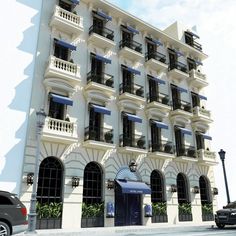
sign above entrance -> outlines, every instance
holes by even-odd
[[[116,180],[116,181],[121,188],[122,189],[122,193],[133,194],[151,194],[151,190],[149,186],[142,182],[131,181],[123,180]]]

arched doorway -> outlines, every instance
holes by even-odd
[[[39,170],[39,175],[37,193],[37,211],[38,215],[36,228],[41,229],[50,229],[61,228],[62,216],[63,201],[62,196],[62,188],[63,172],[63,168],[62,164],[57,158],[53,157],[47,157],[41,162]]]
[[[199,180],[200,192],[201,201],[202,211],[202,220],[205,221],[210,221],[214,220],[213,213],[212,198],[211,200],[210,189],[211,191],[210,183],[207,177],[205,176],[200,176]]]
[[[151,196],[152,208],[153,212],[152,223],[165,222],[169,221],[168,220],[167,217],[167,208],[165,198],[165,187],[163,174],[159,171],[157,170],[153,170],[150,177],[151,189]]]
[[[82,216],[81,227],[103,227],[104,225],[104,206],[102,192],[102,179],[103,175],[101,167],[95,162],[91,162],[86,165],[86,166],[84,170],[84,176],[83,195]]]
[[[185,174],[181,173],[180,172],[177,176],[177,187],[178,203],[179,217],[179,221],[192,221],[192,215],[190,198],[189,193],[189,187],[187,178]]]

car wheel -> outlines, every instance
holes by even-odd
[[[225,226],[225,224],[219,223],[216,224],[219,229],[223,229]]]
[[[10,234],[10,229],[8,225],[4,222],[1,222],[0,220],[0,236],[9,236]]]

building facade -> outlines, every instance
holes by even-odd
[[[210,112],[207,108],[207,98],[204,94],[204,89],[208,84],[206,76],[203,72],[203,61],[208,57],[203,51],[197,34],[177,22],[162,31],[103,0],[53,0],[43,2],[34,83],[33,85],[27,144],[25,148],[24,166],[22,174],[21,199],[28,207],[31,195],[36,149],[36,112],[42,107],[47,115],[40,135],[40,162],[37,194],[38,206],[37,228],[59,228],[138,225],[194,223],[198,224],[213,220],[213,214],[217,204],[216,200],[217,190],[214,179],[213,166],[218,163],[210,145],[209,125],[212,121]]]

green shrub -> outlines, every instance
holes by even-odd
[[[181,204],[180,203],[178,207],[179,209],[179,214],[191,214],[191,203],[182,203]]]
[[[83,203],[82,206],[82,217],[96,217],[103,216],[104,214],[104,203],[100,203],[90,204]]]
[[[202,207],[202,214],[204,215],[208,215],[213,214],[213,207],[212,203],[206,203],[208,204],[203,204]]]
[[[157,203],[152,203],[152,210],[153,216],[158,215],[163,215],[167,214],[167,206],[166,202],[159,202]]]
[[[36,204],[36,210],[37,214],[40,219],[43,218],[60,218],[62,214],[62,203],[50,202],[52,203],[40,204],[38,201]]]

